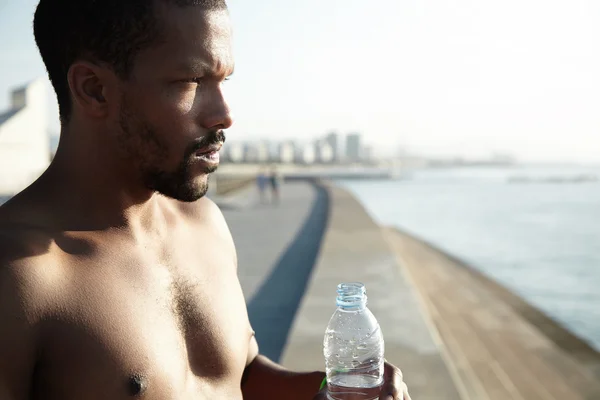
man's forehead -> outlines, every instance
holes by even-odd
[[[169,52],[180,68],[192,69],[206,71],[212,71],[216,73],[229,75],[233,67],[230,18],[226,10],[207,11],[195,6],[171,8],[164,16],[165,40],[162,47]]]

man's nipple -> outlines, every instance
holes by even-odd
[[[128,381],[128,391],[130,396],[139,396],[143,395],[146,390],[148,385],[145,377],[141,375],[135,374],[130,377]]]

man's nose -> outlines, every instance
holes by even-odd
[[[227,129],[231,127],[233,123],[233,117],[229,105],[225,99],[222,90],[219,88],[210,98],[207,103],[205,108],[206,112],[202,113],[201,122],[204,128],[208,130],[213,129]]]

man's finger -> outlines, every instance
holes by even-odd
[[[385,393],[385,397],[382,397],[386,400],[411,400],[411,398],[408,392],[407,384],[403,383],[402,382],[399,386],[395,386],[397,387],[389,393]]]
[[[411,400],[411,398],[408,392],[407,384],[403,383],[403,390],[404,400]]]
[[[385,384],[379,398],[381,400],[406,400],[410,398],[405,395],[406,390],[406,386],[403,381],[403,375],[400,369],[396,368],[391,364],[386,361],[385,365],[384,374],[384,380]]]
[[[402,394],[396,390],[392,391],[388,391],[384,392],[380,399],[385,400],[405,400]]]
[[[400,391],[402,388],[402,383],[399,384],[395,383],[391,383],[384,386],[379,397],[380,400],[404,400]]]
[[[389,381],[393,381],[395,382],[399,380],[400,382],[403,381],[403,374],[401,370],[395,367],[386,360],[385,362],[384,375],[384,381],[389,382]]]

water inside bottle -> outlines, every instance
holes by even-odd
[[[382,381],[377,372],[379,368],[378,364],[372,371],[362,371],[359,375],[354,375],[350,373],[342,374],[333,377],[328,383],[328,400],[373,400],[378,399],[381,389]]]
[[[358,342],[354,340],[356,336],[352,334],[352,339],[347,340],[331,331],[326,333],[326,339],[325,352],[327,356],[326,366],[328,378],[329,400],[369,400],[378,398],[382,382],[383,370],[383,344],[379,327],[367,336],[360,337]]]

